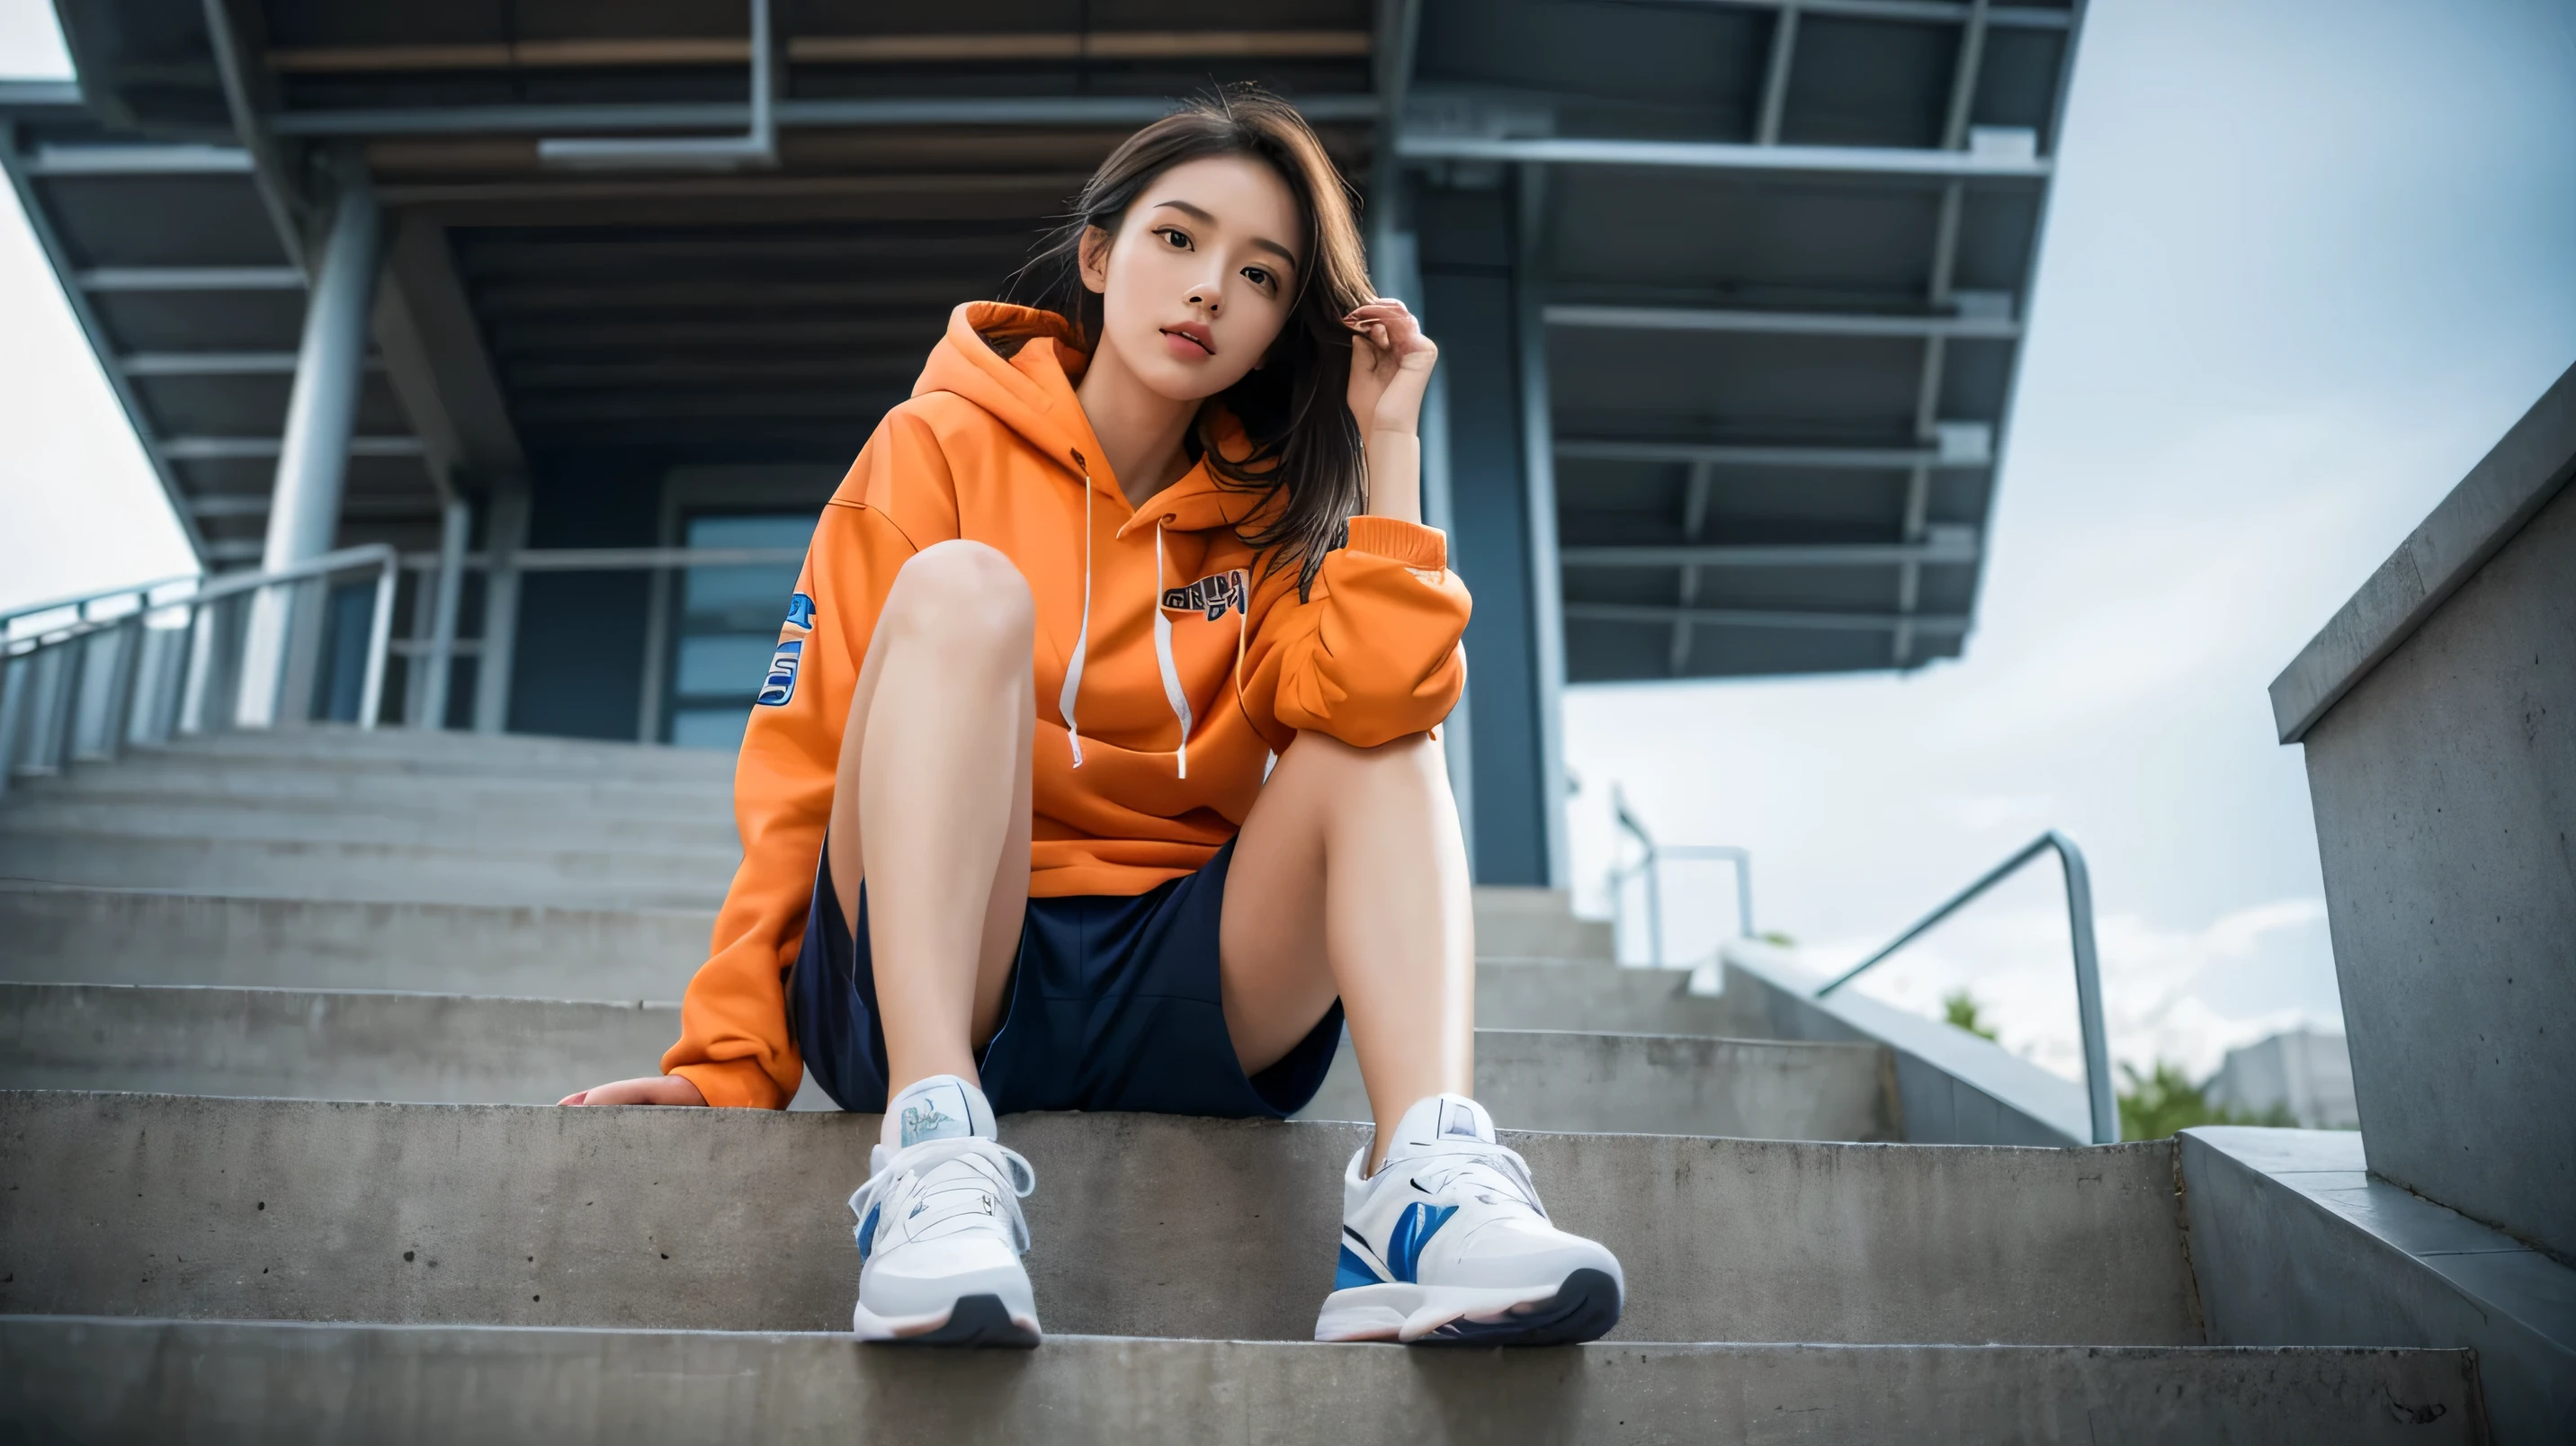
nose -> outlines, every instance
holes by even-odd
[[[1207,284],[1192,289],[1188,295],[1188,304],[1204,308],[1211,317],[1217,315],[1222,305],[1220,288],[1213,284]]]

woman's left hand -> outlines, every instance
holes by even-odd
[[[1354,333],[1348,403],[1364,437],[1379,430],[1415,434],[1425,389],[1437,358],[1437,348],[1402,301],[1378,297],[1343,318]]]

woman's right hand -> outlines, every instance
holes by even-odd
[[[629,1105],[706,1106],[706,1101],[698,1088],[684,1077],[674,1074],[617,1081],[574,1093],[558,1102],[563,1106],[606,1105]]]

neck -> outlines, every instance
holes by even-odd
[[[1138,507],[1182,476],[1190,466],[1182,445],[1199,406],[1197,402],[1175,401],[1147,387],[1103,339],[1075,391],[1104,455],[1103,459],[1131,507]]]

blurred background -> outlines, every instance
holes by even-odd
[[[1419,32],[1391,51],[1366,5],[1265,5],[1266,40],[1195,41],[1096,65],[1028,55],[1001,67],[1057,112],[943,116],[942,87],[990,91],[993,63],[964,52],[907,71],[804,31],[778,171],[640,191],[616,169],[547,169],[532,124],[591,138],[581,106],[741,108],[742,46],[553,69],[504,30],[427,40],[337,33],[330,7],[268,5],[265,55],[301,179],[357,153],[399,230],[386,286],[417,311],[456,296],[481,328],[507,444],[476,437],[430,336],[419,382],[394,358],[369,374],[337,537],[434,557],[451,514],[481,557],[511,525],[519,547],[796,550],[813,507],[927,348],[947,303],[987,293],[1089,159],[1166,96],[1215,79],[1264,78],[1307,103],[1368,197],[1381,284],[1415,299],[1448,347],[1434,483],[1479,611],[1456,765],[1482,881],[1564,887],[1642,963],[1652,934],[1614,797],[1656,841],[1749,850],[1755,931],[1819,976],[1848,966],[2044,828],[2066,830],[2091,856],[2112,1056],[2143,1080],[2196,1091],[2242,1046],[2282,1077],[2336,1074],[2340,1018],[2305,777],[2273,732],[2264,686],[2576,352],[2576,8],[2562,0],[2103,0],[2029,8],[1963,73],[1957,30],[1886,5],[1825,5],[1784,45],[1773,6],[1614,5],[1623,26],[1566,31],[1568,5],[1424,6]],[[51,5],[0,0],[18,185],[0,207],[0,606],[273,558],[264,494],[279,448],[226,430],[286,395],[188,395],[128,354],[112,377],[65,292],[65,249],[106,237],[181,265],[254,267],[224,251],[257,199],[169,190],[123,215],[34,158],[84,141],[51,84],[80,79]],[[448,669],[447,725],[731,747],[794,567],[776,559],[528,577],[498,676],[461,651],[398,670],[387,708],[418,709],[424,666]],[[1855,985],[1898,1008],[1973,1025],[2061,1076],[2080,1073],[2063,901],[2047,867],[2028,870]],[[1673,861],[1659,893],[1665,962],[1702,960],[1743,925],[1728,864]],[[71,265],[101,327],[151,328],[155,292]],[[99,45],[135,104],[224,105],[146,85],[147,37]],[[1765,142],[1849,150],[1849,170],[1779,176],[1737,152]],[[1714,164],[1580,154],[1582,145],[1688,145],[1734,147]],[[262,356],[298,345],[296,280],[276,321],[239,303]],[[427,563],[408,573],[397,633],[425,633]],[[2288,1097],[2237,1082],[2216,1092],[2257,1117]],[[746,304],[745,275],[822,288]],[[463,576],[469,648],[492,590]],[[440,436],[411,393],[424,384],[454,414]],[[21,204],[59,206],[51,255]],[[1399,128],[1357,101],[1410,91]],[[710,35],[740,32],[736,4],[704,7]],[[331,215],[319,208],[284,225],[319,242]],[[1935,174],[1885,151],[1957,155]]]

